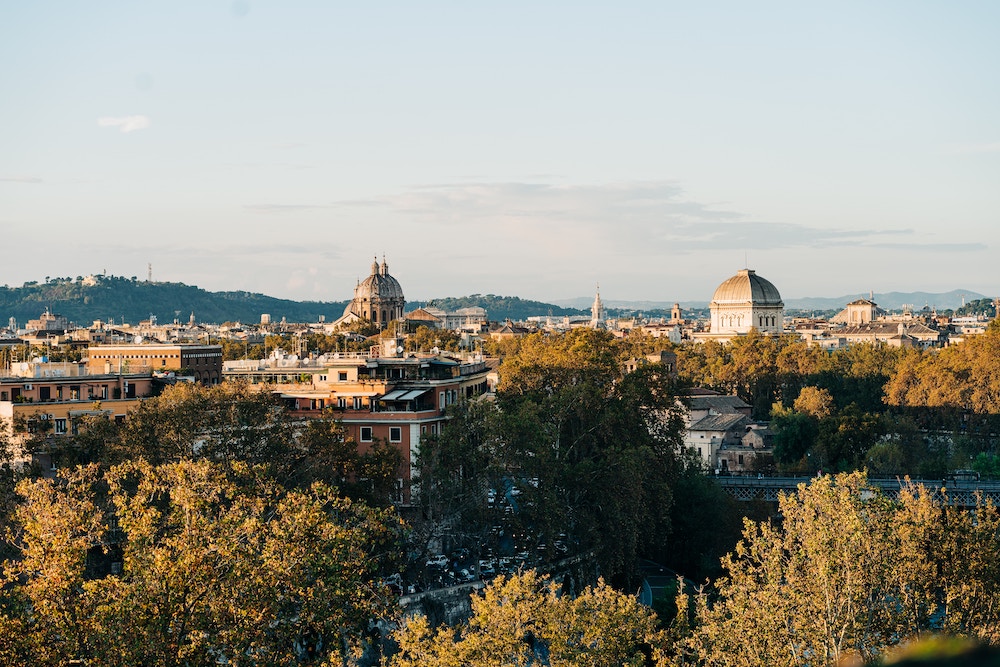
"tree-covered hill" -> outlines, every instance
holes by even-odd
[[[533,316],[546,316],[550,315],[559,317],[567,315],[582,315],[590,312],[573,308],[560,307],[552,304],[529,300],[525,300],[515,296],[505,296],[472,294],[468,296],[458,297],[440,298],[425,302],[412,303],[407,305],[408,311],[411,307],[422,306],[433,306],[449,312],[468,307],[481,307],[486,309],[488,319],[492,321],[503,321],[507,319],[514,321],[522,321]]]
[[[21,326],[30,319],[37,318],[46,310],[66,317],[72,322],[85,326],[96,319],[135,323],[155,315],[160,324],[178,319],[186,321],[193,311],[198,322],[220,323],[227,321],[258,322],[262,313],[270,314],[273,322],[285,317],[290,322],[316,322],[322,314],[328,322],[341,316],[345,302],[299,302],[247,292],[211,292],[181,283],[154,282],[116,276],[100,276],[91,281],[68,278],[47,279],[45,283],[29,282],[20,287],[0,286],[0,323],[13,316]]]

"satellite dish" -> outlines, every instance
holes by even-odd
[[[133,340],[134,344],[141,344],[143,340],[141,335],[137,335]]]
[[[397,354],[402,354],[402,353],[404,349],[402,346],[398,346],[396,349]]]
[[[440,349],[436,346],[431,349],[431,352],[436,355],[440,353]]]

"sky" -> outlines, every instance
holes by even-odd
[[[991,1],[693,2],[520,2],[386,2],[215,0],[39,2],[0,4],[0,284],[100,273],[153,279],[302,300],[343,301],[383,256],[410,301],[480,293],[553,301],[601,293],[604,300],[708,301],[717,285],[746,266],[774,283],[785,299],[867,292],[969,290],[992,296],[999,293],[1000,197],[1000,3]]]

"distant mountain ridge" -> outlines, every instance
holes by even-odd
[[[987,297],[972,290],[957,289],[946,292],[900,292],[874,293],[873,300],[882,308],[888,310],[900,310],[907,304],[919,310],[926,305],[940,310],[960,308],[965,303]],[[786,309],[826,311],[842,309],[850,302],[860,298],[868,299],[870,295],[866,292],[834,297],[811,297],[784,299]],[[603,299],[604,305],[609,308],[644,311],[661,310],[669,310],[675,301],[632,301]],[[564,307],[589,309],[594,297],[579,297],[571,299],[558,300],[554,303]],[[684,309],[705,309],[710,304],[706,301],[681,301],[680,306]]]
[[[322,316],[330,322],[342,314],[347,302],[300,302],[247,292],[211,292],[181,283],[140,281],[117,276],[101,276],[92,281],[67,278],[48,279],[45,283],[29,282],[20,287],[0,286],[0,322],[4,323],[13,316],[21,327],[30,319],[38,318],[46,309],[84,327],[95,320],[136,323],[154,316],[161,325],[178,319],[186,322],[193,312],[197,322],[217,323],[238,321],[248,323],[259,322],[262,314],[270,315],[273,323],[284,317],[290,322],[316,322]]]
[[[870,298],[882,308],[888,310],[901,310],[905,305],[919,310],[926,306],[940,310],[957,310],[966,302],[986,298],[986,296],[970,290],[957,289],[946,292],[900,292],[874,293],[873,296],[866,292],[847,295],[835,298],[811,297],[785,300],[786,308],[823,310],[842,309],[847,303],[862,298],[866,299]]]
[[[238,321],[248,323],[259,322],[262,314],[269,314],[273,323],[285,318],[290,322],[316,322],[322,317],[329,323],[340,316],[348,302],[293,301],[244,291],[213,292],[181,283],[140,281],[134,278],[101,276],[91,281],[68,278],[47,279],[45,283],[29,282],[20,287],[0,286],[0,323],[12,317],[22,326],[30,319],[38,318],[46,309],[84,327],[95,320],[136,323],[153,315],[161,323],[187,320],[193,312],[198,322],[217,323]],[[432,305],[448,312],[471,306],[484,307],[491,321],[522,321],[533,316],[569,316],[589,314],[594,298],[584,297],[548,303],[506,296],[472,294],[467,296],[407,302],[407,313],[423,305]],[[986,298],[970,290],[953,290],[948,292],[875,293],[874,300],[884,309],[897,310],[908,304],[918,309],[926,305],[942,310],[957,310],[962,304]],[[868,298],[868,294],[859,293],[832,298],[815,297],[784,300],[787,310],[838,311],[855,298]],[[605,300],[604,305],[612,312],[668,313],[674,302]],[[679,304],[686,311],[707,309],[707,302],[686,301]]]

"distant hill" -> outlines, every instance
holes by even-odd
[[[220,323],[228,321],[259,322],[261,314],[268,313],[275,323],[283,317],[290,322],[317,322],[321,316],[332,322],[342,314],[347,302],[301,302],[241,291],[213,292],[181,283],[143,281],[117,276],[97,276],[94,281],[68,278],[47,279],[45,283],[29,282],[20,287],[0,286],[0,324],[13,316],[22,327],[30,319],[37,318],[47,309],[80,325],[87,325],[96,319],[135,323],[155,315],[159,322],[186,321],[193,311],[198,322]],[[523,320],[533,316],[588,315],[593,298],[587,297],[548,303],[506,296],[472,294],[468,296],[439,298],[428,301],[407,302],[407,311],[426,305],[432,305],[447,311],[476,306],[486,309],[489,319],[494,321]],[[898,310],[906,303],[918,308],[929,305],[940,310],[958,310],[964,301],[970,305],[986,297],[970,290],[953,290],[945,293],[917,292],[874,294],[875,301],[886,310]],[[651,316],[668,315],[673,302],[608,300],[604,302],[611,315],[626,315],[637,312]],[[785,299],[788,310],[837,311],[856,298],[867,298],[868,294],[854,294],[831,298]],[[679,304],[686,311],[707,309],[707,303],[690,301]]]
[[[533,316],[558,316],[589,314],[589,303],[586,310],[562,307],[552,304],[506,296],[473,294],[468,296],[440,298],[422,302],[407,302],[407,310],[430,305],[449,312],[468,307],[481,307],[487,310],[487,318],[493,321],[503,321],[507,319],[514,321],[522,321]]]
[[[968,290],[959,289],[940,293],[918,292],[902,292],[874,293],[873,300],[884,310],[901,310],[905,304],[921,310],[925,305],[941,310],[961,308],[964,299],[966,303],[984,298],[984,295]],[[868,299],[870,295],[866,292],[847,295],[834,298],[812,297],[784,300],[786,308],[806,310],[841,310],[849,302],[862,298]]]
[[[940,293],[918,292],[902,292],[874,293],[874,301],[885,310],[898,310],[907,304],[919,309],[927,305],[942,310],[954,310],[960,308],[964,297],[966,303],[986,297],[974,291],[960,289]],[[848,303],[859,298],[869,298],[869,292],[833,297],[784,298],[785,307],[790,310],[839,311]],[[659,311],[669,312],[674,302],[660,301],[638,301],[604,300],[605,307],[646,312]],[[571,299],[559,300],[555,303],[561,306],[589,309],[594,297],[579,297]],[[685,310],[708,309],[708,301],[681,301],[680,306]]]
[[[645,300],[639,301],[601,299],[606,308],[622,311],[646,312],[661,311],[669,314],[674,304],[678,302],[683,310],[695,310],[708,308],[708,301],[653,301]],[[575,297],[577,298],[558,300],[554,302],[556,305],[568,308],[577,308],[589,313],[595,297]]]
[[[298,302],[247,292],[209,292],[200,288],[179,283],[140,281],[117,276],[99,276],[94,284],[86,284],[79,279],[63,278],[51,279],[44,283],[29,282],[20,287],[0,286],[0,324],[13,316],[22,327],[29,319],[37,318],[46,310],[67,317],[70,321],[85,326],[96,320],[136,323],[155,315],[159,323],[168,323],[178,319],[185,322],[193,311],[198,322],[220,323],[228,321],[259,322],[261,314],[268,313],[275,322],[284,317],[290,322],[316,322],[322,314],[330,322],[343,313],[346,302]]]

